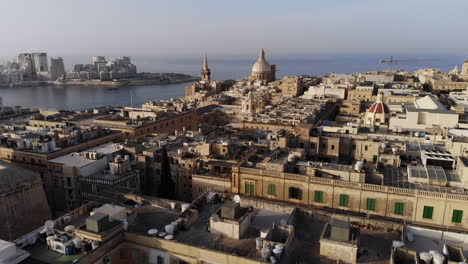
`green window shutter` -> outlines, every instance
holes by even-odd
[[[423,213],[423,218],[428,219],[432,219],[433,215],[433,210],[434,208],[430,206],[424,206]]]
[[[315,191],[315,194],[314,201],[319,203],[323,203],[323,192],[321,191]]]
[[[269,184],[268,187],[268,195],[276,195],[275,184]]]
[[[250,193],[250,187],[249,189],[250,185],[248,182],[245,182],[245,193],[248,194]]]
[[[255,184],[254,183],[250,183],[250,194],[255,194]]]
[[[371,211],[375,211],[376,209],[376,199],[370,198],[368,198],[367,201],[366,209]]]
[[[463,211],[461,210],[453,210],[452,218],[452,222],[455,223],[461,223],[462,221],[463,215]]]
[[[340,195],[340,200],[339,204],[340,206],[347,207],[348,205],[349,199],[349,195],[343,194]]]
[[[397,202],[395,203],[394,214],[399,215],[403,215],[404,213],[404,203],[400,202]]]

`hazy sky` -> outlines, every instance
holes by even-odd
[[[0,0],[0,56],[13,56],[21,52],[44,51],[54,55],[86,54],[167,55],[197,56],[204,53],[230,55],[257,54],[261,46],[277,54],[356,53],[435,53],[468,54],[468,0],[260,0],[78,0]]]

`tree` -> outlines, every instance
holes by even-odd
[[[169,159],[166,148],[164,145],[162,151],[161,173],[161,183],[159,189],[159,197],[162,198],[174,200],[176,199],[175,188],[175,183],[172,178]]]

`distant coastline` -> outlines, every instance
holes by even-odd
[[[83,86],[101,88],[107,88],[109,87],[114,88],[131,86],[152,85],[174,84],[181,83],[193,82],[201,79],[200,78],[189,75],[177,73],[164,73],[156,77],[145,78],[127,79],[114,80],[110,81],[90,80],[76,80],[54,81],[47,81],[25,82],[20,83],[16,84],[4,85],[0,85],[0,87],[25,87],[48,86],[64,86],[69,87],[78,86],[82,87]]]

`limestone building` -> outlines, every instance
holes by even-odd
[[[436,127],[441,128],[453,128],[458,124],[459,118],[458,114],[454,111],[448,110],[438,101],[429,95],[422,98],[415,100],[413,104],[403,104],[397,115],[390,118],[389,129],[396,131],[423,131],[427,129]]]
[[[261,49],[260,54],[258,59],[253,66],[251,71],[250,80],[257,81],[261,81],[270,82],[275,80],[276,78],[276,65],[272,64],[271,65],[266,61],[265,57],[265,53],[263,49]]]
[[[0,221],[3,223],[0,229],[0,239],[7,240],[15,239],[41,226],[51,216],[44,191],[39,174],[2,161],[0,161]]]

